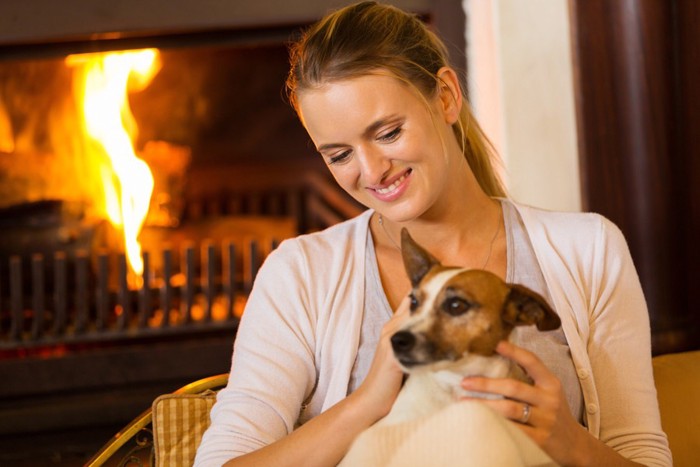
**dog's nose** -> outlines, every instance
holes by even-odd
[[[407,331],[400,331],[392,335],[391,339],[392,347],[395,352],[405,352],[411,350],[414,346],[416,341],[415,337],[411,332]]]

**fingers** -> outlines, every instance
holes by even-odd
[[[390,409],[399,391],[403,377],[403,371],[394,356],[390,338],[402,326],[404,321],[408,316],[408,297],[399,306],[396,312],[389,321],[384,324],[371,366],[365,379],[354,395],[363,399],[370,412],[382,416],[386,415]]]
[[[535,423],[537,416],[536,411],[536,407],[524,402],[507,399],[489,399],[483,400],[479,399],[479,401],[487,405],[507,418],[524,425]]]
[[[401,328],[402,325],[409,315],[409,300],[407,296],[402,301],[392,317],[383,327],[382,332],[383,337],[388,338]]]
[[[541,392],[538,388],[544,389],[548,392],[555,393],[560,389],[560,383],[558,379],[542,362],[536,355],[531,352],[506,341],[501,341],[496,348],[497,353],[519,364],[534,381],[534,386],[524,382],[508,378],[493,378],[471,377],[463,379],[462,385],[466,390],[498,394],[510,398],[521,400],[532,404],[540,402],[536,400],[536,395]]]
[[[395,360],[390,340],[393,335],[399,330],[408,316],[408,307],[409,301],[407,296],[401,303],[394,314],[389,321],[385,323],[382,329],[381,336],[375,356],[375,360],[384,358],[391,362],[391,365],[396,367],[396,370],[400,368],[397,361]]]
[[[524,382],[508,378],[497,378],[475,377],[477,376],[464,378],[461,384],[463,388],[469,391],[499,395],[505,398],[527,402],[534,405],[538,405],[542,402],[539,396],[539,391],[533,386]]]
[[[408,315],[409,314],[410,304],[410,300],[408,294],[400,303],[396,311],[395,312],[394,316],[400,316],[404,317]]]
[[[560,400],[561,384],[559,380],[541,361],[536,355],[529,351],[504,341],[497,346],[497,352],[521,365],[534,382],[532,385],[525,382],[510,378],[467,377],[462,382],[462,387],[469,391],[493,394],[503,396],[504,399],[484,401],[508,418],[520,422],[524,419],[531,425],[535,425],[539,421],[546,421],[541,414],[555,411],[559,408]],[[524,409],[526,403],[530,409]],[[528,412],[526,417],[522,412]]]

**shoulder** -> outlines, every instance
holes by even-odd
[[[568,212],[552,211],[513,203],[520,215],[529,238],[542,267],[558,265],[578,275],[588,270],[589,280],[601,275],[601,269],[610,272],[632,264],[629,248],[623,233],[612,221],[597,213]]]
[[[367,234],[368,224],[372,211],[368,210],[353,218],[332,226],[321,231],[302,235],[282,241],[277,249],[273,251],[265,262],[277,264],[282,263],[294,263],[303,262],[307,264],[319,264],[336,262],[339,257],[348,259],[360,251],[364,252],[365,239]]]
[[[547,228],[553,229],[572,230],[583,228],[587,231],[600,229],[603,224],[609,223],[613,223],[600,214],[587,212],[559,211],[544,209],[523,204],[509,200],[509,201],[518,211],[525,222],[537,223]]]
[[[365,237],[367,232],[369,219],[373,211],[368,210],[355,217],[317,232],[301,235],[290,241],[297,243],[300,248],[324,248],[335,249],[346,244],[353,244],[357,238]]]
[[[323,306],[328,296],[342,296],[346,289],[357,290],[358,284],[364,276],[358,273],[361,269],[359,261],[364,257],[364,241],[361,245],[352,241],[364,231],[366,236],[368,214],[364,213],[357,217],[316,233],[306,234],[281,242],[279,246],[269,254],[257,272],[244,316],[252,311],[257,316],[285,315],[288,319],[305,319],[306,324],[315,321],[320,313],[330,312],[331,308]],[[337,292],[329,294],[331,290]]]
[[[589,212],[572,212],[548,210],[518,203],[510,200],[519,213],[527,229],[530,234],[542,234],[552,243],[570,242],[583,245],[592,245],[601,242],[607,244],[611,243],[617,246],[626,244],[622,233],[616,224],[601,214]]]

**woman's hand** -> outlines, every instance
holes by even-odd
[[[361,399],[364,407],[376,416],[377,420],[388,414],[400,390],[403,377],[403,373],[394,355],[390,340],[391,336],[398,330],[408,316],[409,304],[408,296],[401,303],[392,318],[383,326],[379,342],[368,374],[364,381],[350,397]]]
[[[554,460],[563,465],[579,465],[587,463],[582,459],[587,455],[587,443],[590,436],[575,420],[567,404],[561,383],[557,377],[532,353],[503,340],[496,349],[498,353],[522,366],[527,373],[534,381],[533,385],[512,379],[496,379],[477,377],[468,377],[463,380],[462,385],[466,390],[504,395],[506,399],[490,400],[479,400],[504,416],[518,423],[519,427]]]

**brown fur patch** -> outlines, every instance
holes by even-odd
[[[500,315],[510,289],[500,278],[486,271],[470,270],[456,275],[444,284],[432,307],[432,312],[435,316],[432,326],[426,334],[426,339],[435,343],[436,353],[453,358],[459,358],[467,352],[487,356],[493,355],[498,342],[508,337],[512,327],[503,322]],[[469,310],[461,316],[451,316],[442,308],[446,301],[453,298],[463,299],[470,305]]]
[[[409,351],[402,354],[404,361],[418,363],[430,363],[444,360],[455,361],[468,354],[491,356],[495,354],[495,348],[501,340],[507,339],[515,326],[533,324],[549,329],[559,325],[559,319],[542,297],[522,286],[507,284],[498,276],[483,270],[462,270],[435,265],[425,275],[413,292],[419,304],[402,330],[413,332],[417,344]],[[440,276],[451,272],[455,274],[446,278]]]

